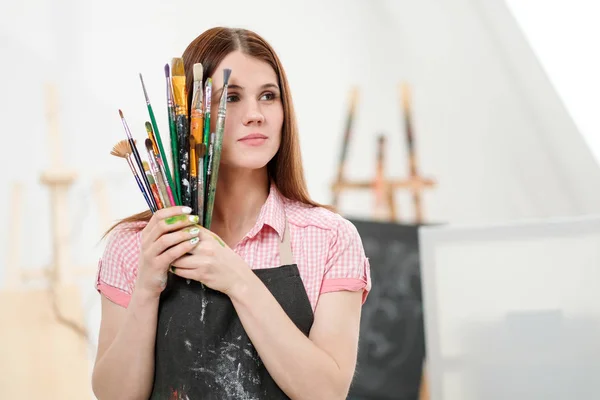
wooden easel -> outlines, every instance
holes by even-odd
[[[6,282],[6,287],[0,290],[0,319],[8,322],[0,332],[0,358],[12,361],[0,364],[0,398],[90,398],[89,378],[88,335],[85,327],[81,296],[73,278],[82,274],[91,275],[92,268],[72,268],[70,261],[69,219],[67,194],[76,177],[75,172],[63,166],[57,118],[58,112],[57,94],[54,85],[47,85],[46,90],[47,114],[49,129],[49,144],[47,153],[51,156],[51,167],[41,175],[41,183],[49,187],[52,216],[52,261],[49,267],[35,270],[21,268],[20,256],[22,249],[21,237],[23,229],[22,213],[23,189],[21,184],[14,184],[12,189],[11,226]],[[107,226],[108,216],[103,183],[99,180],[93,183],[102,222]],[[32,281],[40,281],[50,289],[31,288],[26,285]],[[30,249],[35,249],[35,239],[27,242]]]
[[[424,224],[424,215],[422,201],[422,195],[424,190],[435,187],[436,183],[433,179],[421,176],[418,170],[412,125],[409,88],[405,83],[400,85],[401,98],[403,106],[404,122],[408,149],[409,175],[406,179],[387,179],[384,168],[385,162],[385,147],[386,139],[383,134],[378,135],[377,160],[375,179],[366,181],[356,181],[344,179],[344,168],[346,161],[347,150],[352,132],[352,126],[358,98],[358,92],[356,88],[352,88],[349,114],[347,119],[341,155],[339,162],[336,181],[332,184],[333,200],[332,204],[334,208],[339,209],[339,196],[343,190],[370,190],[375,194],[374,217],[378,220],[385,220],[391,222],[400,222],[395,199],[396,190],[409,190],[412,195],[415,216],[413,222],[417,224]]]
[[[385,161],[386,137],[382,133],[377,136],[376,174],[373,180],[363,181],[346,180],[343,172],[346,161],[347,150],[352,132],[352,127],[358,99],[358,92],[356,88],[352,89],[350,99],[350,107],[346,123],[341,155],[339,162],[336,181],[331,186],[333,193],[333,206],[338,210],[340,193],[345,190],[368,190],[374,192],[374,206],[373,217],[377,220],[389,222],[398,222],[398,214],[395,196],[396,190],[407,190],[411,192],[414,209],[414,223],[419,224],[424,223],[424,215],[422,203],[422,194],[424,190],[435,187],[436,183],[433,179],[421,176],[418,170],[412,123],[411,106],[409,86],[405,83],[400,85],[401,101],[403,105],[403,111],[409,162],[409,176],[404,179],[387,179],[385,172]],[[419,395],[419,400],[430,400],[425,365],[424,362]]]

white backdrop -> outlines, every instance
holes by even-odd
[[[598,161],[600,157],[600,115],[597,111],[597,105],[600,101],[600,77],[597,72],[600,68],[600,54],[589,50],[596,42],[596,38],[600,36],[600,27],[597,23],[600,12],[600,3],[586,0],[507,0],[506,2],[565,105]]]

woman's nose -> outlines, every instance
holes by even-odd
[[[244,125],[248,125],[253,123],[260,124],[264,122],[264,116],[260,110],[258,104],[253,101],[248,106],[245,113],[244,119],[243,121]]]

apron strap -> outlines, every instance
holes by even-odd
[[[293,257],[291,247],[290,237],[289,230],[289,225],[286,217],[282,241],[279,242],[280,264],[283,265],[289,265],[293,264]]]

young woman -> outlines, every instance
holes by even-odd
[[[356,229],[349,221],[310,200],[303,175],[296,122],[287,79],[278,57],[266,41],[251,31],[214,27],[196,38],[183,53],[187,75],[188,91],[191,95],[193,63],[203,63],[205,77],[213,77],[212,115],[216,115],[225,68],[231,68],[224,140],[211,232],[197,225],[199,219],[184,207],[169,207],[153,214],[146,212],[127,218],[111,230],[98,270],[97,288],[102,295],[102,317],[96,361],[93,374],[93,391],[101,399],[346,399],[355,369],[361,307],[370,289],[369,265]]]

